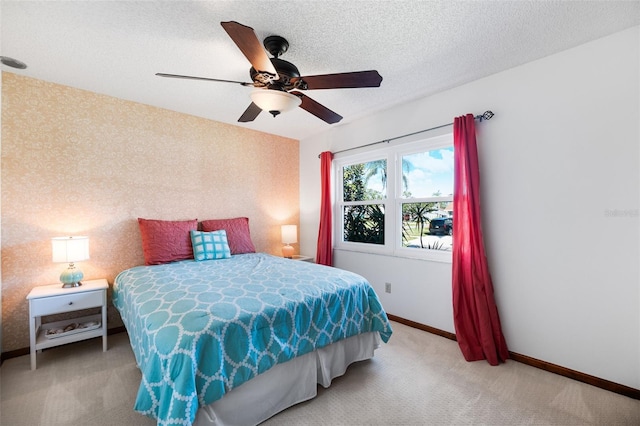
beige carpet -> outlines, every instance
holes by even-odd
[[[344,376],[335,380],[329,389],[320,388],[317,398],[286,410],[265,422],[263,426],[302,425],[640,425],[640,401],[619,395],[512,361],[497,367],[491,367],[485,362],[466,363],[460,354],[455,342],[393,322],[394,332],[390,343],[377,350],[375,359],[352,365]],[[28,356],[7,360],[0,370],[0,425],[5,426],[64,425],[155,425],[154,421],[134,412],[132,408],[140,377],[125,333],[109,336],[109,351],[103,354],[99,339],[53,348],[38,355],[38,370],[30,372]]]

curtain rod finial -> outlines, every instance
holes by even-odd
[[[476,117],[477,118],[481,121],[484,119],[485,120],[490,120],[494,115],[494,113],[492,111],[488,110],[482,114]]]

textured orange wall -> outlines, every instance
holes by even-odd
[[[90,260],[78,264],[87,279],[106,277],[111,284],[119,271],[143,263],[137,217],[174,220],[196,218],[200,220],[241,216],[249,216],[252,239],[258,251],[279,254],[281,247],[279,225],[299,223],[299,145],[298,141],[131,102],[4,72],[2,76],[2,143],[1,152],[2,300],[3,352],[28,347],[28,304],[25,298],[32,287],[57,282],[64,265],[52,263],[50,237],[87,234],[90,238]],[[121,325],[117,312],[110,306],[109,327]]]

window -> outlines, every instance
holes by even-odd
[[[453,155],[452,134],[442,136],[336,159],[334,163],[336,180],[336,248],[401,256],[449,260],[453,241]]]
[[[347,165],[342,168],[342,181],[343,207],[342,211],[343,241],[352,242],[385,245],[385,208],[387,173],[387,159],[379,159],[370,162]]]

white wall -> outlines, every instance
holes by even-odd
[[[477,126],[481,172],[482,208],[486,247],[506,341],[512,351],[635,388],[640,388],[640,219],[638,215],[640,192],[640,66],[640,26],[436,95],[399,106],[357,122],[332,128],[328,133],[301,142],[301,253],[314,255],[316,246],[320,193],[318,153],[327,149],[335,151],[451,122],[454,116],[493,110],[497,116]],[[389,313],[453,333],[450,264],[334,251],[335,265],[365,275],[372,283]],[[392,294],[384,294],[384,282],[393,282]]]

